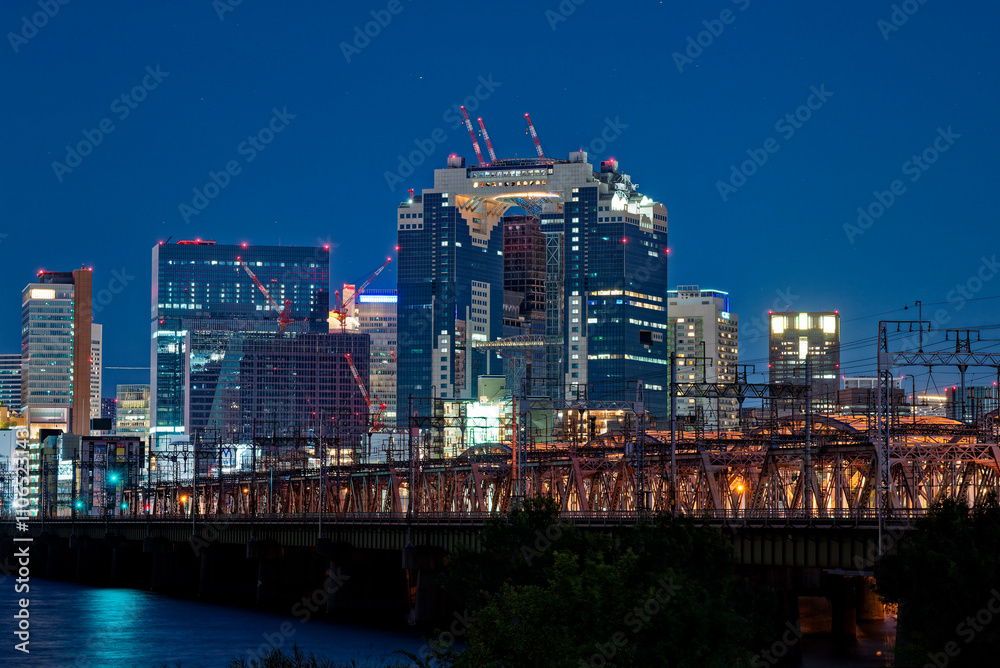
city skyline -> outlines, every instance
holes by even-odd
[[[14,136],[6,169],[10,215],[0,246],[11,261],[0,268],[0,279],[20,289],[38,269],[95,266],[95,297],[108,290],[94,321],[106,325],[106,366],[141,366],[146,358],[142,318],[149,287],[145,251],[160,240],[198,237],[260,245],[332,243],[331,286],[358,281],[395,248],[394,209],[453,154],[475,160],[457,105],[465,104],[475,124],[482,115],[499,155],[531,157],[534,148],[522,115],[530,111],[543,146],[555,156],[583,147],[596,159],[617,158],[670,214],[672,255],[668,285],[695,284],[730,292],[741,319],[741,358],[761,362],[767,358],[767,310],[839,310],[844,316],[843,341],[872,341],[850,374],[872,369],[876,318],[858,319],[923,300],[940,328],[995,322],[996,270],[991,247],[966,246],[964,236],[989,237],[992,211],[986,175],[999,140],[987,113],[998,90],[993,73],[967,64],[986,61],[992,53],[978,13],[925,6],[902,26],[885,29],[891,5],[779,9],[743,2],[729,6],[735,18],[718,36],[700,36],[719,16],[706,8],[644,8],[607,26],[591,5],[553,19],[539,7],[533,21],[491,16],[498,29],[513,29],[512,44],[545,38],[566,49],[576,35],[629,30],[630,39],[615,41],[616,57],[594,64],[596,72],[569,72],[559,87],[544,86],[541,75],[494,57],[439,66],[424,53],[409,55],[420,36],[451,21],[405,8],[361,53],[342,48],[371,17],[365,8],[296,10],[277,17],[266,7],[243,5],[221,15],[209,7],[125,8],[112,15],[64,10],[26,43],[11,49],[4,81],[28,100],[17,120],[35,131]],[[154,23],[170,26],[140,43],[129,40],[126,58],[101,50],[78,53],[72,33],[93,34],[97,24],[143,32]],[[595,76],[609,81],[627,68],[662,84],[657,90],[611,100],[585,93]],[[70,172],[55,173],[53,163],[67,164],[65,145],[81,142],[106,119],[116,127]],[[254,59],[261,52],[274,59],[255,79],[219,76],[223,53]],[[413,112],[399,117],[370,81],[390,81]],[[276,52],[272,34],[299,34],[300,55]],[[825,25],[826,42],[815,43],[793,27],[804,21]],[[51,229],[44,258],[25,252],[41,228]],[[104,384],[144,382],[140,372],[108,371]],[[0,351],[17,352],[18,331],[0,327]],[[33,4],[13,3],[1,18],[14,27]],[[111,176],[121,197],[109,205],[99,183]],[[171,45],[184,36],[204,46],[182,55]],[[346,185],[351,197],[325,198],[330,182]],[[867,272],[886,261],[891,268],[873,282]],[[373,287],[394,288],[395,267]],[[944,221],[959,221],[961,235],[942,231]],[[0,299],[4,313],[18,307],[9,293]],[[856,110],[862,105],[875,110],[859,122]],[[727,113],[731,99],[740,99],[740,114]],[[704,230],[722,231],[706,244]],[[55,103],[70,94],[75,105]]]

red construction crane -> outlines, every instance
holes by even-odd
[[[383,402],[376,403],[372,400],[354,364],[349,353],[345,353],[345,358],[347,359],[350,369],[368,407],[369,413],[372,417],[372,427],[379,428],[383,427],[382,420],[382,413],[387,405]]]
[[[491,159],[491,163],[496,161],[496,156],[491,143],[488,133],[486,129],[483,120],[479,116],[478,121]]]
[[[272,297],[266,288],[243,260],[239,256],[237,260],[251,278],[257,287],[265,296],[269,304],[278,315],[278,320],[280,331],[284,333],[287,324],[294,321],[290,318],[291,300],[285,299],[284,309],[281,309],[278,304]]]
[[[465,125],[468,131],[480,166],[484,166],[487,164],[484,160],[469,117],[464,106],[462,106],[461,109],[464,119]]]
[[[528,113],[525,113],[525,117],[527,121],[529,131],[532,138],[534,142],[535,148],[539,158],[545,158],[539,139],[532,122]]]
[[[331,314],[340,324],[343,332],[346,328],[346,321],[349,315],[349,310],[354,301],[383,270],[391,261],[389,257],[385,262],[370,275],[354,292],[346,301],[342,300],[342,296],[340,291],[335,291],[336,305]]]

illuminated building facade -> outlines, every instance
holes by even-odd
[[[830,414],[836,411],[836,398],[840,383],[840,321],[838,312],[770,313],[769,366],[769,383],[807,385],[806,360],[811,360],[812,372],[812,412]],[[779,410],[801,412],[806,409],[804,401],[783,400],[778,405]]]
[[[258,338],[277,338],[305,332],[326,333],[329,304],[329,248],[321,247],[218,245],[212,241],[195,240],[155,246],[151,252],[154,267],[151,330],[151,433],[158,447],[164,442],[210,429],[222,436],[244,435],[252,428],[243,417],[249,407],[240,405],[242,355],[245,347],[259,350]],[[276,302],[283,307],[289,301],[288,322],[282,334],[277,314],[240,263],[245,263]]]
[[[69,272],[39,272],[37,282],[28,284],[22,292],[22,382],[21,403],[32,439],[37,438],[39,429],[56,429],[80,435],[89,435],[91,364],[91,314],[92,271],[87,268]]]
[[[151,409],[150,394],[150,386],[146,384],[117,385],[115,421],[114,433],[118,436],[130,436],[139,438],[145,443],[149,438]]]
[[[97,419],[101,417],[102,381],[103,359],[103,325],[93,323],[91,337],[91,351],[90,366],[91,372],[90,395],[90,419]]]
[[[668,291],[669,321],[668,333],[677,358],[676,378],[678,382],[736,383],[738,379],[738,316],[730,311],[728,293],[715,290],[704,290],[694,284]],[[739,429],[739,407],[736,398],[681,398],[677,400],[678,418],[681,422],[700,421],[706,430],[725,431]]]
[[[966,394],[962,395],[962,387],[956,386],[945,389],[945,416],[971,425],[977,424],[988,413],[998,409],[997,396],[997,384],[990,386],[968,386],[964,388]]]
[[[370,336],[369,371],[368,376],[369,382],[368,389],[373,399],[386,404],[382,418],[385,424],[391,425],[396,423],[397,407],[397,395],[396,380],[397,366],[395,357],[397,345],[397,291],[392,289],[374,289],[370,288],[356,298],[356,315],[359,325],[359,331]]]
[[[6,407],[11,415],[17,415],[21,408],[21,379],[22,357],[21,353],[5,353],[0,355],[0,406]]]
[[[503,217],[513,208],[538,219],[545,242],[545,334],[563,339],[562,351],[550,347],[546,375],[557,377],[564,398],[587,396],[592,399],[634,401],[636,387],[628,382],[643,378],[647,386],[646,406],[655,416],[667,416],[668,355],[666,298],[667,212],[663,205],[640,194],[628,175],[619,173],[617,161],[606,161],[596,170],[581,150],[564,159],[549,158],[497,160],[487,166],[466,166],[463,158],[450,156],[447,168],[435,170],[434,185],[398,207],[400,352],[397,402],[404,402],[409,395],[470,398],[479,375],[497,375],[503,368],[495,354],[487,356],[473,349],[472,342],[498,339],[503,333],[504,277]]]

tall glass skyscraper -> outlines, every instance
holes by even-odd
[[[154,270],[151,333],[151,434],[158,441],[203,432],[226,438],[250,437],[255,422],[269,422],[268,434],[273,428],[287,434],[320,429],[328,433],[331,420],[363,425],[368,413],[343,355],[350,352],[357,367],[367,373],[368,337],[362,334],[329,334],[327,322],[329,307],[329,248],[220,245],[201,240],[153,247]],[[242,265],[246,264],[282,310],[289,302],[285,324]]]
[[[544,295],[545,335],[561,338],[564,346],[548,348],[544,374],[555,378],[561,398],[586,397],[597,400],[635,400],[635,379],[645,382],[647,410],[663,418],[668,410],[669,342],[666,306],[667,276],[667,212],[664,206],[641,194],[615,161],[603,162],[596,171],[581,150],[564,159],[551,158],[498,160],[486,166],[467,167],[463,158],[449,157],[447,168],[435,170],[434,186],[398,207],[400,340],[398,394],[400,408],[409,396],[473,397],[478,375],[502,372],[495,355],[485,356],[472,348],[474,341],[500,339],[503,331],[503,217],[509,210],[538,220],[545,243]]]

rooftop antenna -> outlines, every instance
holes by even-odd
[[[539,158],[545,158],[539,139],[532,122],[528,113],[525,113],[525,117],[527,121],[529,132],[532,138]]]
[[[496,162],[497,159],[494,151],[487,131],[484,124],[483,119],[480,117],[477,119],[479,124],[486,143],[491,162]]]
[[[486,164],[483,158],[480,147],[476,138],[470,119],[464,106],[461,106],[461,110],[464,118],[464,122],[468,131],[480,166],[485,166]]]

